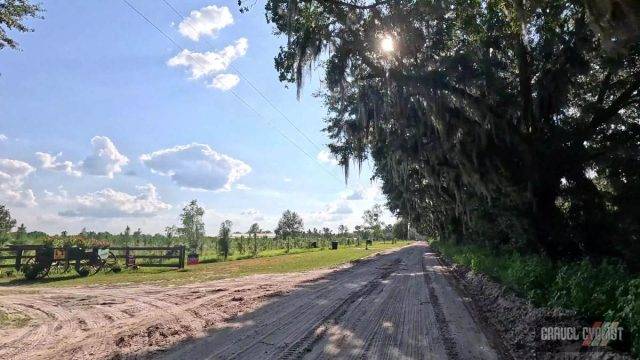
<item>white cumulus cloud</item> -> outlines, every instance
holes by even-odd
[[[6,135],[2,134],[0,134],[0,142],[2,142],[8,140],[8,137]]]
[[[190,12],[189,16],[183,19],[178,26],[180,33],[194,41],[199,41],[201,35],[211,36],[215,36],[218,31],[234,23],[233,17],[228,7],[224,6],[219,7],[214,5],[210,5],[198,10],[194,10]]]
[[[122,166],[126,165],[129,161],[127,157],[121,154],[111,140],[111,139],[105,136],[96,136],[92,138],[91,143],[93,147],[93,153],[86,158],[80,165],[83,171],[88,174],[108,177],[113,178],[114,174],[122,172]]]
[[[331,223],[341,221],[354,212],[353,208],[344,200],[339,200],[328,203],[321,211],[319,211],[309,214],[309,217],[312,223],[321,223],[319,224]]]
[[[167,65],[173,67],[182,66],[186,67],[190,70],[192,79],[198,79],[204,76],[211,75],[226,70],[231,63],[236,59],[245,55],[248,48],[248,40],[245,38],[240,38],[232,45],[230,45],[219,51],[213,51],[201,53],[192,51],[185,49],[175,56],[168,60]]]
[[[32,190],[24,187],[24,179],[36,169],[27,163],[22,161],[10,159],[0,159],[0,199],[8,204],[18,206],[33,206],[37,204]]]
[[[59,161],[58,159],[62,154],[53,155],[48,153],[42,152],[36,152],[36,156],[40,162],[40,168],[53,171],[61,171],[73,176],[81,176],[81,171],[77,170],[77,166],[70,161]]]
[[[229,191],[237,180],[251,171],[251,167],[242,161],[220,153],[214,150],[208,145],[204,144],[193,143],[188,145],[181,145],[166,149],[156,151],[149,154],[143,154],[139,159],[152,171],[164,176],[168,176],[177,184],[185,188],[217,191]]]
[[[234,74],[218,74],[212,81],[208,87],[216,88],[223,91],[227,91],[233,88],[238,84],[240,80],[238,76]]]
[[[172,205],[162,202],[157,193],[156,187],[152,184],[148,184],[143,186],[138,186],[139,194],[131,194],[108,188],[99,191],[73,197],[63,200],[72,208],[60,212],[59,216],[70,217],[114,218],[121,217],[149,217],[157,215],[159,212],[170,209]]]
[[[346,191],[340,194],[340,198],[346,200],[360,200],[375,201],[379,202],[384,200],[384,198],[381,187],[381,184],[379,180],[375,180],[370,183],[367,187],[359,186],[354,189]]]

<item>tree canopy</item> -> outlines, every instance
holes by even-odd
[[[283,212],[283,213],[281,218],[278,223],[276,230],[276,234],[284,237],[284,238],[298,234],[304,231],[303,220],[295,211],[287,210]]]
[[[253,223],[250,227],[247,233],[252,235],[255,237],[259,233],[262,231],[258,223]]]
[[[226,260],[228,256],[230,249],[230,238],[232,223],[230,220],[226,220],[221,223],[219,231],[218,240],[218,250],[219,254],[223,256],[224,260]]]
[[[286,251],[288,252],[290,248],[290,243],[289,238],[300,233],[304,231],[303,220],[296,212],[289,210],[284,211],[275,231],[276,235],[282,236],[285,241],[286,245]]]
[[[12,218],[9,209],[4,206],[6,205],[0,204],[0,245],[4,244],[9,238],[9,234],[16,225],[16,220]]]
[[[191,252],[196,252],[199,247],[201,251],[205,230],[203,219],[204,213],[204,209],[198,205],[197,200],[192,200],[189,204],[184,207],[181,215],[180,215],[182,226],[179,231],[187,241],[188,246]]]
[[[29,32],[33,30],[23,23],[26,18],[38,18],[43,10],[39,4],[33,4],[26,0],[2,0],[0,3],[0,50],[6,47],[17,49],[19,45],[14,39],[7,34],[7,30],[14,30],[20,32]]]
[[[441,0],[409,1],[269,0],[266,5],[267,19],[288,41],[274,60],[281,81],[294,83],[301,89],[306,71],[318,63],[324,71],[323,97],[328,111],[325,129],[332,141],[329,147],[349,176],[350,167],[370,157],[375,162],[374,176],[381,179],[389,208],[425,233],[457,241],[474,241],[492,245],[507,245],[552,256],[617,256],[636,263],[640,252],[640,134],[639,108],[640,66],[638,37],[619,42],[615,52],[604,48],[603,32],[594,30],[593,1],[517,1]],[[603,28],[617,32],[615,24]]]

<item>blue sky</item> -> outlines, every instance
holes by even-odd
[[[248,14],[239,14],[236,2],[170,1],[183,16],[179,16],[161,1],[129,1],[181,47],[172,43],[121,1],[69,1],[44,1],[44,20],[30,20],[34,33],[12,34],[21,45],[21,51],[4,50],[0,51],[0,202],[8,205],[16,219],[32,230],[79,232],[82,228],[120,232],[127,225],[152,233],[178,222],[178,215],[184,204],[195,197],[206,210],[205,221],[207,232],[213,235],[224,218],[234,221],[234,230],[244,231],[254,221],[271,230],[284,209],[299,211],[307,227],[335,227],[344,223],[351,228],[361,222],[362,212],[376,203],[385,203],[377,184],[370,182],[369,164],[345,186],[341,169],[322,152],[328,140],[322,131],[325,112],[320,101],[311,94],[320,87],[319,74],[313,72],[298,102],[295,89],[279,82],[272,61],[284,39],[275,37],[264,18],[264,3],[258,2]],[[314,143],[309,142],[298,132],[246,82],[250,81]],[[312,160],[284,137],[292,139]],[[237,98],[234,92],[255,110],[251,110]],[[384,220],[393,221],[389,213]]]

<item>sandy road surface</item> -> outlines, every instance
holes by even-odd
[[[32,318],[29,326],[16,329],[0,329],[0,359],[105,359],[133,357],[159,349],[166,348],[184,339],[206,335],[206,330],[225,325],[225,321],[247,311],[254,309],[270,299],[286,293],[304,283],[321,277],[331,270],[323,270],[294,274],[256,275],[241,278],[178,286],[142,285],[98,287],[48,288],[26,289],[18,287],[0,288],[0,309],[6,312],[20,312]]]
[[[315,359],[339,358],[404,359],[497,359],[498,355],[482,332],[482,327],[476,323],[464,302],[443,274],[437,260],[424,244],[410,246],[327,276],[321,280],[310,283],[252,312],[234,319],[231,326],[203,338],[181,344],[160,356],[166,359],[259,359],[281,358],[288,359],[304,358]]]
[[[48,288],[30,289],[0,288],[0,310],[11,312],[23,312],[34,320],[25,328],[0,330],[0,358],[24,359],[75,358],[107,359],[116,358],[218,359],[315,358],[372,358],[494,359],[498,356],[461,298],[444,275],[436,259],[424,244],[410,246],[337,269],[278,275],[263,275],[172,287],[144,285],[114,287]]]

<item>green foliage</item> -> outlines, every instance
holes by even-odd
[[[252,255],[255,257],[258,253],[258,245],[257,234],[261,232],[262,231],[260,228],[259,224],[255,223],[253,223],[250,227],[247,233],[253,237]]]
[[[26,228],[24,224],[21,224],[17,229],[15,236],[16,242],[17,243],[22,243],[26,240],[27,234]]]
[[[1,204],[0,205],[0,247],[10,239],[9,235],[11,231],[16,224],[16,220],[12,218],[8,208]]]
[[[27,280],[34,280],[41,276],[45,270],[44,265],[37,263],[32,263],[30,264],[26,264],[22,266],[22,270],[21,270]]]
[[[382,1],[369,4],[313,0],[269,0],[266,5],[267,19],[288,41],[274,61],[281,80],[301,87],[305,69],[321,59],[325,79],[324,98],[327,109],[326,130],[331,141],[329,148],[348,174],[351,166],[373,158],[375,177],[381,180],[390,210],[408,220],[424,234],[496,247],[504,245],[557,258],[596,257],[622,257],[628,265],[640,270],[640,158],[637,147],[640,140],[640,44],[637,36],[626,36],[616,54],[606,51],[590,23],[595,7],[588,8],[584,2],[550,1],[525,2],[448,0],[442,1]],[[384,53],[379,45],[384,37],[394,40],[396,51]],[[598,22],[599,34],[620,33],[603,31]]]
[[[408,239],[408,235],[407,231],[408,229],[406,220],[402,219],[393,224],[392,232],[395,239]]]
[[[0,50],[7,46],[10,48],[14,49],[18,48],[18,43],[7,35],[7,30],[15,30],[21,32],[27,32],[34,31],[23,23],[26,18],[40,18],[39,14],[43,11],[39,4],[33,4],[26,0],[3,0],[0,4]]]
[[[230,247],[230,238],[232,222],[228,220],[221,223],[219,231],[218,244],[218,253],[222,256],[225,261],[229,255]]]
[[[202,252],[204,235],[205,231],[203,219],[204,213],[204,209],[198,205],[197,200],[192,200],[188,205],[184,207],[182,214],[180,216],[182,224],[180,231],[186,240],[189,251],[196,254],[198,251]]]
[[[363,216],[363,220],[366,225],[366,229],[373,238],[377,240],[383,238],[382,227],[384,225],[381,219],[382,213],[382,208],[379,204],[375,204],[371,209],[365,210]]]
[[[539,256],[528,256],[524,257],[516,253],[511,253],[505,260],[505,264],[501,264],[495,265],[498,271],[502,271],[499,276],[513,289],[517,289],[521,293],[527,298],[538,304],[543,304],[547,301],[548,293],[545,289],[554,279],[555,273],[555,269],[552,262]]]
[[[55,287],[118,284],[127,283],[136,284],[149,282],[157,285],[168,286],[189,283],[194,283],[255,274],[264,274],[307,271],[317,269],[334,267],[341,264],[371,255],[378,251],[386,250],[406,245],[405,241],[395,244],[376,243],[367,250],[363,247],[341,247],[336,251],[313,249],[291,249],[289,253],[285,253],[285,249],[262,251],[257,258],[237,258],[230,255],[229,260],[235,261],[213,261],[193,266],[187,266],[183,271],[177,271],[173,269],[146,267],[135,270],[123,268],[120,273],[102,272],[86,277],[72,277],[64,276],[52,282],[35,282],[24,285],[36,287]],[[20,282],[20,279],[0,278],[0,284]]]
[[[626,289],[630,278],[623,265],[606,260],[596,266],[585,260],[577,263],[572,263],[561,266],[558,270],[558,274],[550,289],[552,296],[549,303],[551,305],[575,310],[591,319],[597,318],[616,308],[619,300],[619,289]]]
[[[627,326],[628,332],[634,335],[631,346],[632,350],[635,354],[640,354],[640,279],[636,279],[629,282],[626,292],[621,288],[619,292],[620,298],[618,302],[618,306],[616,310],[613,314],[609,314],[609,319],[621,319],[626,326]]]
[[[304,231],[303,221],[301,217],[295,212],[290,210],[283,211],[283,213],[281,218],[275,231],[277,235],[282,236],[285,242],[287,251],[290,250],[291,246],[290,237],[298,234]]]
[[[586,260],[561,264],[536,255],[523,255],[504,247],[493,251],[477,245],[460,245],[439,241],[432,241],[432,245],[456,263],[470,267],[474,271],[484,273],[506,286],[511,290],[539,306],[564,308],[573,310],[589,321],[619,321],[631,340],[632,351],[636,354],[640,354],[640,279],[631,275],[622,263],[616,260],[606,259],[596,264]]]

